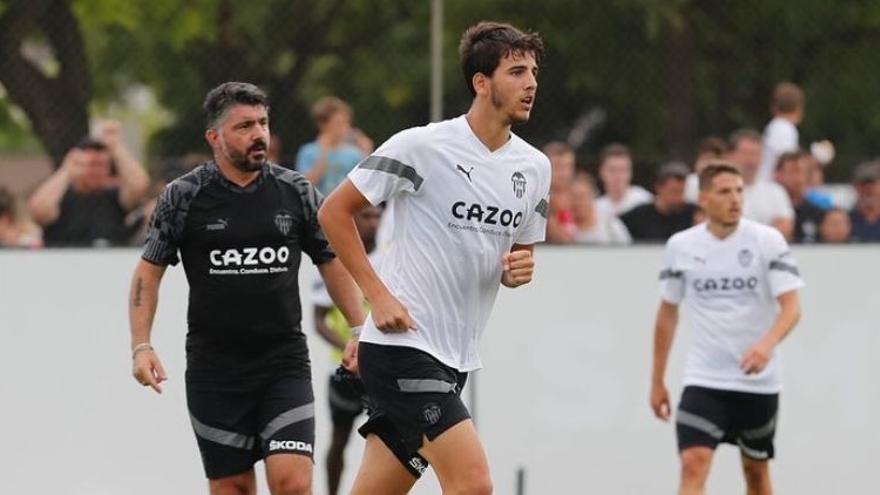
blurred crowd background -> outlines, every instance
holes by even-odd
[[[745,177],[745,216],[778,228],[794,243],[880,242],[880,63],[880,3],[864,0],[843,2],[764,0],[647,0],[579,1],[445,0],[442,24],[444,118],[465,112],[471,99],[461,80],[456,49],[462,29],[482,19],[504,20],[541,33],[548,48],[539,79],[538,101],[529,124],[514,130],[549,156],[554,170],[547,242],[562,244],[623,244],[660,241],[700,220],[695,174],[710,160],[723,159],[739,165]],[[221,82],[239,79],[260,85],[271,97],[272,160],[301,171],[326,195],[364,155],[396,131],[430,121],[430,40],[431,2],[386,0],[269,0],[244,4],[227,0],[151,0],[0,0],[0,246],[26,247],[140,245],[155,197],[167,183],[208,158],[201,104],[207,91]]]

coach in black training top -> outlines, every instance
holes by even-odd
[[[159,284],[167,266],[182,260],[190,288],[188,312],[186,398],[211,493],[256,494],[253,464],[264,457],[272,495],[310,493],[314,434],[314,409],[306,338],[300,329],[301,311],[298,272],[303,251],[316,263],[331,295],[354,327],[362,323],[361,297],[352,280],[332,253],[316,219],[321,196],[301,174],[266,162],[269,135],[267,98],[255,85],[232,82],[211,90],[204,103],[209,123],[206,136],[215,158],[170,184],[161,195],[151,222],[143,256],[135,271],[131,288],[130,311],[134,379],[160,392],[165,373],[149,339],[157,302]]]

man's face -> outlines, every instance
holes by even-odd
[[[112,160],[109,151],[105,150],[89,149],[85,149],[81,151],[79,163],[79,168],[76,178],[79,187],[84,190],[92,191],[101,189],[106,187],[111,175],[111,166]]]
[[[747,138],[739,139],[738,145],[729,153],[729,160],[738,165],[745,176],[754,176],[760,168],[761,160],[762,146],[760,142]]]
[[[580,218],[588,216],[594,210],[595,195],[595,191],[591,183],[588,180],[578,179],[573,181],[570,188],[572,209],[576,218]]]
[[[632,164],[630,158],[626,156],[620,155],[618,156],[609,156],[602,164],[600,168],[600,176],[606,191],[612,194],[622,194],[629,188],[632,176]]]
[[[851,232],[851,223],[849,215],[844,210],[830,210],[824,217],[820,226],[820,233],[823,241],[830,243],[843,243],[848,242]]]
[[[320,132],[327,135],[335,142],[342,141],[351,131],[351,115],[346,111],[341,110],[334,113],[325,121],[321,127]]]
[[[382,212],[381,207],[370,206],[360,211],[355,217],[355,223],[362,242],[366,245],[375,243],[375,239],[380,223]]]
[[[743,180],[739,175],[728,173],[722,173],[714,177],[709,187],[700,193],[700,205],[709,221],[726,226],[734,226],[740,219],[742,214],[743,196]]]
[[[512,125],[528,122],[535,99],[538,68],[532,52],[511,52],[501,59],[498,66],[489,79],[488,89],[490,100],[494,108],[506,116],[507,124]]]
[[[664,179],[656,184],[656,195],[655,200],[657,204],[664,208],[674,208],[685,204],[685,179],[677,177],[668,177]]]
[[[804,160],[798,159],[792,159],[785,162],[775,173],[775,178],[786,190],[792,198],[801,198],[806,192],[808,185],[808,173],[807,164]]]
[[[551,186],[554,190],[560,188],[569,186],[573,180],[575,169],[575,157],[574,153],[566,152],[567,153],[558,154],[550,156],[551,168]]]
[[[252,172],[258,170],[266,163],[270,138],[267,108],[261,105],[234,105],[227,112],[225,117],[215,129],[208,129],[207,135],[215,154],[225,157],[233,166],[244,172]]]

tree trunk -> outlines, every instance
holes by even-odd
[[[67,151],[88,133],[88,106],[91,96],[91,82],[83,39],[77,21],[69,7],[68,3],[62,0],[18,0],[11,3],[0,19],[0,80],[12,100],[23,110],[30,120],[34,131],[50,155],[57,168]],[[58,74],[51,77],[22,55],[22,45],[36,28],[46,36],[59,65]]]
[[[667,18],[663,28],[663,42],[666,58],[667,126],[666,124],[668,149],[671,159],[687,161],[693,157],[693,148],[697,138],[694,128],[694,94],[696,71],[696,57],[691,22],[683,9]]]

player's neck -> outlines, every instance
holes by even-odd
[[[486,108],[487,104],[482,104],[476,99],[466,115],[466,120],[474,134],[491,153],[505,145],[510,140],[510,125],[503,120],[494,108]]]
[[[713,221],[710,219],[707,224],[707,228],[712,235],[720,240],[724,240],[725,239],[735,232],[738,227],[739,222],[731,224],[725,224],[718,222]]]
[[[221,174],[225,178],[230,182],[240,187],[245,187],[256,179],[257,179],[262,169],[260,169],[253,171],[243,171],[236,167],[220,156],[215,156],[215,161]]]

